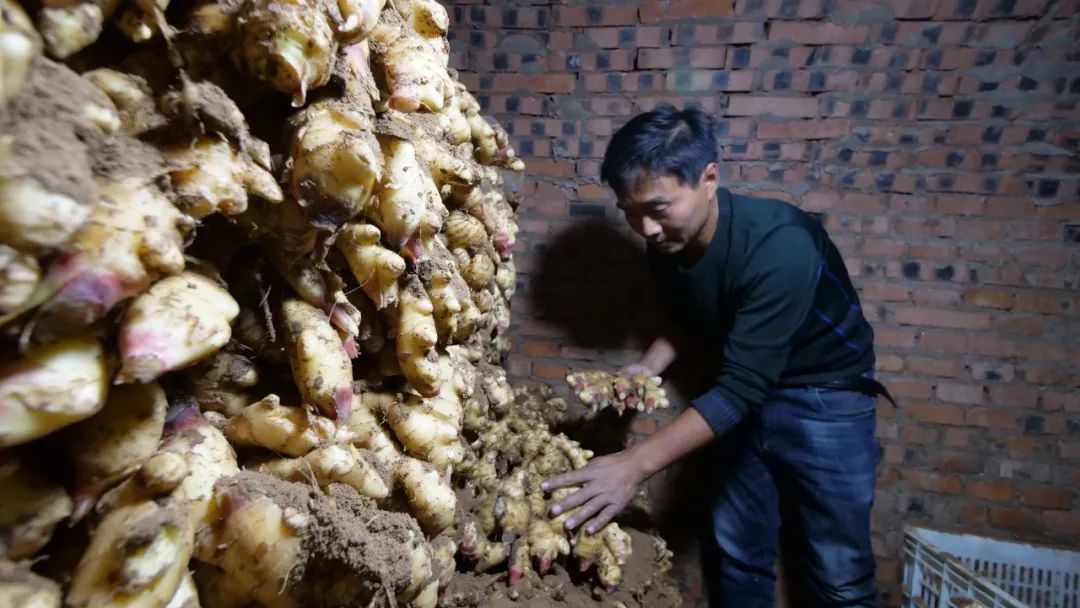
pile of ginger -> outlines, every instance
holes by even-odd
[[[507,571],[508,584],[572,557],[606,589],[617,587],[632,543],[614,522],[594,535],[568,532],[544,507],[557,497],[539,492],[539,479],[581,466],[593,455],[550,427],[565,404],[547,392],[513,391],[500,364],[509,348],[510,299],[515,291],[516,196],[506,190],[506,175],[525,170],[502,127],[482,115],[480,105],[449,67],[448,14],[435,0],[212,0],[193,2],[95,0],[24,4],[0,0],[0,492],[0,604],[79,607],[436,606],[456,571]]]

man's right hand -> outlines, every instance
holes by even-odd
[[[619,369],[620,374],[629,376],[638,375],[653,376],[657,375],[650,367],[640,362],[627,365]]]

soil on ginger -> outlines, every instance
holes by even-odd
[[[311,524],[304,530],[301,554],[291,579],[304,581],[292,590],[295,598],[303,607],[367,605],[374,598],[396,595],[408,585],[411,572],[410,539],[424,538],[414,519],[408,515],[380,510],[373,501],[360,496],[352,487],[332,483],[325,495],[316,487],[288,481],[252,471],[242,471],[218,482],[219,490],[238,489],[244,494],[268,496],[282,509],[291,509],[309,515]],[[373,606],[385,605],[377,600]]]
[[[633,552],[623,570],[623,580],[614,592],[608,593],[592,581],[593,573],[569,572],[567,566],[576,571],[576,560],[564,558],[553,565],[550,571],[541,577],[531,571],[515,585],[509,587],[505,568],[487,573],[457,572],[447,588],[442,594],[439,603],[440,608],[500,608],[523,607],[548,608],[587,608],[623,606],[627,608],[664,608],[681,606],[683,601],[673,581],[665,575],[657,576],[657,551],[650,536],[639,530],[624,528],[632,538]]]
[[[158,150],[140,141],[117,134],[106,134],[91,120],[86,111],[88,105],[113,110],[115,105],[100,90],[62,64],[40,59],[35,64],[30,78],[24,87],[0,114],[0,133],[11,133],[13,138],[12,156],[15,162],[48,191],[65,195],[86,205],[95,204],[96,188],[93,178],[119,179],[125,177],[152,177],[163,173],[163,164]]]

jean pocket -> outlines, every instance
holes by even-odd
[[[816,404],[822,413],[839,419],[857,419],[876,416],[876,410],[877,400],[875,396],[855,391],[815,387],[813,391],[813,397]]]

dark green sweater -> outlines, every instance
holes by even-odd
[[[723,365],[713,388],[692,402],[719,437],[739,422],[749,412],[760,408],[772,386],[778,383],[807,383],[859,374],[874,368],[873,330],[865,319],[842,258],[820,223],[797,207],[781,201],[736,195],[721,187],[717,196],[718,214],[717,230],[702,258],[689,268],[676,256],[666,256],[648,248],[649,264],[675,321],[693,338],[723,349]]]

